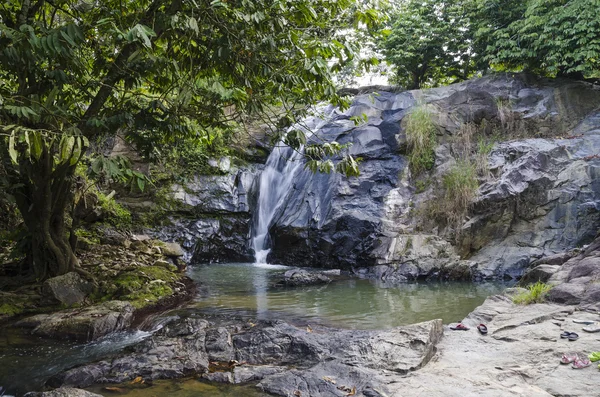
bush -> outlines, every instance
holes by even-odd
[[[527,287],[528,291],[517,295],[513,297],[513,303],[518,304],[523,304],[525,305],[535,303],[541,303],[547,293],[552,287],[542,282],[538,282]]]
[[[472,162],[463,160],[456,163],[442,178],[442,185],[444,189],[444,211],[450,222],[456,223],[457,228],[467,214],[469,207],[476,196],[479,185],[477,178],[477,173],[475,165]]]
[[[407,116],[406,121],[405,128],[409,152],[408,158],[411,170],[416,176],[427,170],[430,170],[435,165],[435,148],[437,144],[436,135],[437,129],[432,120],[430,111],[424,106],[418,106]]]

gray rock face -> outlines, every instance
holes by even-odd
[[[597,283],[600,279],[600,237],[592,242],[588,248],[584,250],[578,255],[568,260],[548,279],[548,283],[554,285],[547,295],[548,299],[554,302],[573,305],[578,305],[595,310],[600,309],[600,284]]]
[[[92,292],[93,288],[92,283],[83,280],[79,274],[75,272],[71,272],[63,275],[51,278],[45,281],[42,287],[42,293],[45,298],[52,302],[59,302],[64,305],[69,306],[82,303],[88,294]]]
[[[600,135],[592,135],[566,140],[531,139],[500,144],[492,153],[490,160],[491,169],[499,174],[498,178],[481,186],[480,195],[475,204],[472,217],[463,228],[464,236],[462,246],[477,253],[470,259],[483,264],[478,270],[485,276],[503,274],[518,275],[528,263],[529,259],[551,254],[591,241],[599,228],[600,188],[598,182],[600,174],[600,162],[586,159],[600,147]]]
[[[406,374],[422,367],[433,357],[442,334],[441,319],[385,331],[362,331],[340,330],[318,327],[313,330],[298,328],[283,322],[248,324],[232,324],[226,327],[211,324],[204,320],[189,318],[170,323],[150,338],[133,347],[132,353],[110,359],[71,369],[50,379],[48,383],[51,387],[66,386],[86,387],[94,383],[115,383],[128,381],[140,375],[145,379],[174,378],[202,374],[205,379],[229,383],[241,383],[251,381],[260,381],[259,387],[270,393],[284,396],[295,395],[299,392],[315,397],[337,395],[331,393],[341,386],[355,387],[357,395],[375,395],[374,390],[386,391],[386,385],[382,383],[382,373]],[[222,372],[207,373],[210,359],[227,361],[233,357],[240,364]]]
[[[80,389],[64,387],[50,391],[44,392],[34,392],[26,393],[23,397],[102,397],[101,395]]]
[[[41,314],[26,318],[15,324],[16,327],[30,329],[33,335],[51,338],[76,340],[85,342],[97,339],[102,336],[127,328],[132,321],[134,309],[130,303],[122,301],[111,301],[96,305],[80,309],[74,309],[61,311],[50,314]]]
[[[251,222],[250,205],[252,198],[252,184],[258,171],[256,168],[236,169],[227,167],[227,175],[200,175],[184,186],[174,185],[171,194],[173,199],[180,203],[178,214],[170,217],[170,224],[152,232],[156,236],[165,241],[175,241],[180,244],[184,251],[184,259],[193,263],[201,263],[231,261],[248,261],[254,258],[249,242]]]
[[[539,80],[526,75],[501,74],[430,90],[362,95],[356,97],[351,108],[343,113],[334,111],[330,119],[316,134],[322,140],[353,144],[349,152],[362,159],[359,178],[347,178],[334,174],[313,174],[302,169],[294,177],[294,184],[270,227],[272,247],[269,260],[276,263],[322,267],[344,266],[348,268],[384,266],[364,272],[370,275],[400,280],[435,276],[484,279],[520,276],[532,260],[566,250],[590,241],[600,226],[600,161],[595,156],[600,150],[600,90],[586,83],[563,80]],[[432,198],[431,192],[416,194],[408,173],[404,155],[406,138],[401,123],[417,101],[428,105],[439,128],[438,140],[441,144],[436,151],[436,166],[431,176],[438,179],[456,162],[449,154],[453,139],[465,123],[484,121],[501,124],[505,142],[496,145],[487,159],[491,177],[482,181],[478,196],[457,238],[447,226],[439,225],[423,233],[422,224],[412,210]],[[406,239],[428,234],[432,243],[406,250]],[[432,251],[439,251],[445,240],[455,245],[447,255],[436,258]],[[365,124],[357,126],[348,118],[362,114],[370,116]]]
[[[551,278],[553,274],[557,272],[560,267],[559,265],[554,265],[543,264],[530,268],[523,276],[519,282],[522,285],[526,285],[531,283],[542,282],[547,282]]]

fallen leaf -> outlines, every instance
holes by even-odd
[[[345,395],[347,396],[354,396],[356,393],[356,388],[355,385],[348,394]]]
[[[307,325],[307,329],[306,327],[307,332],[312,333],[313,331],[312,327],[309,325]]]
[[[301,392],[298,390],[297,389],[294,393],[294,396],[300,397],[301,396]]]
[[[327,382],[331,383],[335,385],[336,383],[336,381],[330,377],[326,376],[325,376],[321,378]]]
[[[112,387],[108,386],[110,387],[104,387],[103,389],[107,391],[119,393],[124,393],[125,391],[124,389],[117,387]]]
[[[137,377],[131,381],[131,384],[143,383],[143,378],[140,376]]]

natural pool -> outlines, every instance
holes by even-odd
[[[198,315],[234,317],[253,319],[281,319],[300,324],[319,324],[338,328],[359,329],[384,329],[439,318],[446,323],[459,321],[489,296],[501,292],[507,285],[499,283],[437,282],[388,285],[377,281],[345,277],[326,285],[290,288],[275,287],[288,267],[272,265],[259,265],[247,263],[230,263],[198,266],[189,269],[189,275],[200,284],[198,296],[184,308],[174,312]],[[25,337],[21,336],[18,331],[0,328],[0,384],[14,394],[41,388],[48,377],[67,368],[106,357],[121,351],[126,347],[150,336],[151,332],[135,331],[116,334],[92,343],[82,344]],[[250,387],[207,384],[194,379],[154,381],[153,386],[127,385],[119,391],[119,395],[136,396],[215,397],[243,396],[256,397],[264,395]],[[116,394],[99,386],[92,390],[107,396]]]
[[[207,313],[228,313],[262,319],[279,319],[317,323],[339,328],[360,329],[384,329],[439,318],[447,323],[460,321],[489,296],[501,292],[507,285],[499,283],[441,282],[394,284],[386,284],[378,281],[347,277],[326,285],[290,288],[272,288],[288,268],[281,266],[243,263],[200,265],[190,271],[190,276],[203,285],[201,292],[191,307]]]

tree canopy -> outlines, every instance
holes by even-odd
[[[409,0],[398,3],[392,10],[389,25],[380,32],[379,45],[388,62],[395,67],[397,83],[409,88],[438,85],[468,78],[477,73],[485,73],[490,70],[529,71],[548,76],[569,76],[579,78],[597,78],[600,74],[600,21],[597,17],[600,1],[596,0],[451,0],[443,2],[428,0]]]
[[[303,105],[325,99],[340,102],[332,78],[333,73],[354,57],[358,46],[340,33],[340,29],[355,26],[372,26],[378,15],[367,3],[350,0],[174,0],[83,1],[13,0],[0,4],[0,158],[5,175],[4,184],[16,203],[31,236],[30,270],[39,279],[77,269],[72,230],[73,178],[76,166],[94,142],[103,136],[122,130],[138,143],[166,144],[186,136],[198,136],[237,120],[243,114],[260,113],[272,103],[288,111],[280,121],[281,128],[290,124],[302,114]]]

